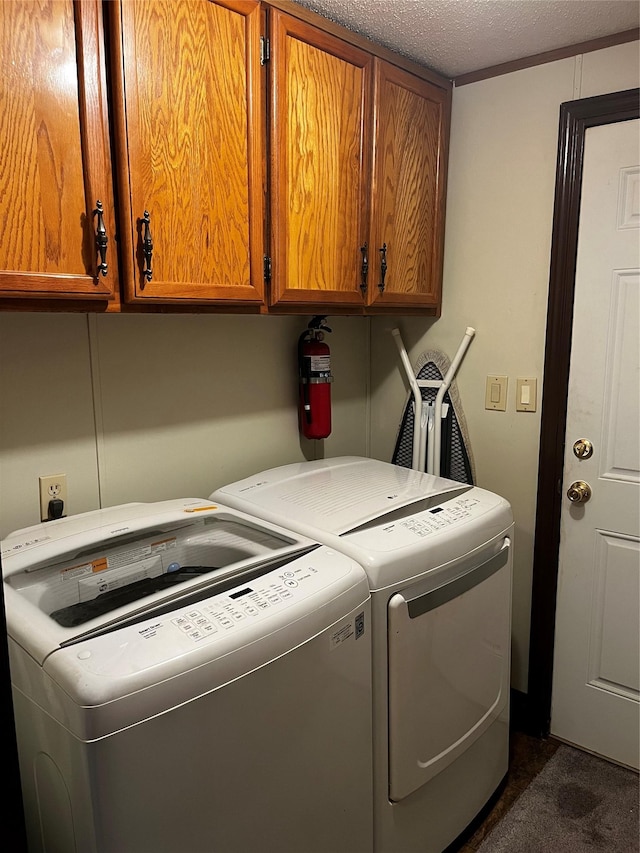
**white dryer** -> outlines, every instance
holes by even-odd
[[[352,559],[301,536],[202,500],[179,500],[152,504],[133,504],[71,517],[19,531],[2,542],[2,561],[19,754],[30,851],[53,853],[283,853],[370,852],[372,846],[370,597],[365,573]]]
[[[372,598],[373,645],[374,813],[374,849],[380,853],[440,853],[460,835],[494,793],[507,772],[510,670],[510,628],[513,522],[509,503],[491,492],[385,463],[354,456],[274,468],[218,490],[212,497],[323,542],[357,560],[367,571]]]

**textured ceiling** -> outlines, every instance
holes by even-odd
[[[636,0],[296,0],[299,4],[429,67],[450,78],[498,64],[639,27],[640,3]]]

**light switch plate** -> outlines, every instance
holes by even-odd
[[[516,411],[536,412],[537,404],[537,378],[518,378],[516,381]]]
[[[486,380],[485,409],[499,411],[506,411],[508,376],[503,376],[489,375]]]

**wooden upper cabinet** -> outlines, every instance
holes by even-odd
[[[370,312],[414,310],[437,315],[440,305],[446,180],[451,87],[441,87],[310,24],[275,10],[270,10],[272,103],[271,146],[271,247],[272,269],[270,304],[280,310],[299,308],[330,312],[332,308]]]
[[[376,48],[303,10],[299,16],[250,0],[48,0],[5,0],[0,6],[0,306],[13,307],[16,300],[33,299],[101,300],[97,308],[119,309],[121,291],[126,302],[261,308],[265,300],[265,255],[271,267],[269,305],[277,312],[349,313],[418,311],[435,315],[439,309],[451,87],[411,72],[412,65]],[[267,15],[270,35],[269,140],[267,136],[267,85],[261,50]],[[108,10],[111,78],[108,97],[103,8]],[[114,205],[114,177],[118,180],[117,212]],[[270,170],[267,212],[267,144]]]
[[[275,10],[270,10],[272,103],[271,142],[271,255],[272,263],[270,304],[280,308],[315,305],[327,311],[336,306],[364,306],[364,298],[361,290],[363,254],[361,250],[367,238],[368,202],[368,177],[370,158],[370,102],[373,56],[319,29]]]
[[[261,11],[258,1],[235,0],[125,0],[108,4],[112,15],[114,42],[114,94],[124,290],[127,302],[214,302],[224,304],[259,304],[263,301],[264,155],[265,137],[262,76],[260,61]],[[152,258],[145,256],[148,237],[152,243]]]
[[[106,92],[102,8],[100,0],[50,0],[13,0],[0,3],[0,297],[109,299],[118,289],[118,270],[114,239],[115,229]],[[107,242],[105,275],[100,274],[96,235],[103,227]],[[98,200],[104,213],[99,224]]]
[[[368,305],[374,308],[432,308],[437,312],[440,303],[450,102],[449,92],[380,59],[375,60],[375,116]],[[383,258],[387,266],[383,281]]]

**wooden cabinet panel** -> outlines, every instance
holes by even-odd
[[[259,303],[263,300],[264,136],[260,55],[260,10],[258,2],[168,0],[111,3],[116,45],[114,68],[119,166],[125,294],[127,301],[217,301],[230,304]],[[145,276],[143,212],[149,213],[153,250],[151,278]]]
[[[367,180],[370,158],[370,99],[372,56],[297,19],[272,10],[270,14],[272,81],[271,170],[271,251],[272,255],[271,304],[280,307],[319,304],[323,308],[364,304],[361,286],[362,247],[366,239],[368,212]]]
[[[90,0],[74,3],[69,0],[14,0],[0,4],[0,281],[0,297],[56,297],[109,299],[118,288],[118,272],[114,241],[115,228],[110,161],[101,3]],[[96,208],[98,199],[102,204],[108,241],[107,276],[97,275]]]
[[[445,199],[446,161],[449,120],[448,95],[446,91],[399,68],[377,59],[375,66],[375,130],[373,163],[370,286],[368,292],[368,304],[376,307],[415,308],[439,306],[440,298]],[[382,289],[381,259],[384,253],[387,268]]]

